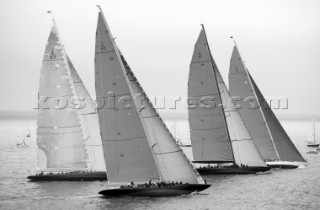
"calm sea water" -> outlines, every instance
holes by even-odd
[[[287,121],[282,123],[299,150],[308,161],[309,165],[305,169],[285,170],[272,170],[272,174],[264,175],[207,176],[203,177],[213,186],[199,194],[169,198],[117,198],[105,199],[96,193],[105,188],[106,182],[46,182],[40,183],[30,182],[25,178],[34,172],[36,165],[36,133],[35,120],[0,120],[0,209],[100,209],[180,209],[247,209],[320,209],[320,155],[306,154],[309,149],[305,146],[307,137],[311,132],[311,123],[302,121]],[[16,144],[20,139],[23,125],[29,125],[32,135],[29,148],[17,148]],[[177,121],[175,128],[177,137],[188,143],[187,121]],[[173,128],[174,122],[166,122],[170,130]],[[187,155],[191,154],[190,147],[186,151]],[[320,125],[317,125],[319,136]]]

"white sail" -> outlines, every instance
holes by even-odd
[[[128,65],[124,65],[127,71],[127,76],[129,80],[130,84],[132,88],[132,92],[135,98],[139,102],[141,102],[137,107],[140,112],[140,116],[144,126],[145,132],[148,137],[149,143],[151,147],[162,179],[166,181],[182,181],[185,183],[198,183],[198,174],[187,159],[182,150],[177,144],[174,138],[171,134],[167,128],[159,115],[156,111],[141,87],[130,68]],[[125,60],[123,63],[126,64]]]
[[[193,154],[194,158],[194,162],[205,163],[233,162],[234,161],[231,147],[229,139],[227,124],[226,123],[218,86],[215,76],[214,68],[215,68],[214,64],[212,63],[204,30],[202,30],[199,36],[195,46],[190,67],[188,87],[188,94],[189,100],[196,100],[198,106],[194,107],[193,103],[188,102],[189,108],[189,119],[191,139]],[[209,98],[210,96],[214,104],[212,107],[199,107],[200,103],[205,103],[200,99],[204,97]]]
[[[159,175],[149,146],[148,141],[135,106],[133,102],[129,88],[119,60],[102,15],[100,12],[99,14],[96,36],[95,61],[95,76],[96,92],[98,104],[98,112],[100,128],[108,179],[111,182],[145,181],[152,179],[159,179]],[[130,108],[125,108],[126,104]]]
[[[45,171],[51,171],[88,170],[88,156],[85,147],[85,141],[79,115],[76,110],[68,105],[74,103],[75,95],[69,68],[65,52],[60,42],[55,24],[52,28],[46,47],[40,75],[39,94],[39,107],[37,111],[37,146],[38,144],[37,162],[38,170]]]
[[[248,77],[247,72],[244,66],[239,53],[235,45],[232,55],[230,63],[229,78],[229,88],[230,94],[236,101],[238,97],[241,101],[240,107],[237,107],[240,115],[246,127],[254,141],[260,152],[262,156],[265,160],[272,160],[279,159],[276,151],[260,108],[260,105],[256,98],[250,79]],[[257,104],[251,104],[251,102],[255,103]],[[253,105],[253,107],[249,106]]]
[[[96,108],[96,105],[90,95],[70,60],[68,56],[67,57],[68,63],[75,92],[76,97],[79,102],[77,107],[81,117],[81,121],[84,133],[85,141],[90,164],[90,169],[93,171],[105,171],[105,165],[102,147],[102,144],[99,127],[98,116]]]
[[[312,117],[312,139],[315,144],[316,142],[316,134],[315,127],[315,123],[314,114]]]
[[[157,113],[148,99],[128,66],[124,67],[120,55],[110,31],[101,11],[99,17],[96,38],[96,57],[95,61],[96,77],[96,89],[97,97],[108,97],[113,99],[116,103],[117,107],[104,107],[98,110],[102,138],[108,177],[111,182],[130,181],[145,181],[155,178],[167,181],[182,181],[192,183],[198,183],[197,178],[197,173],[186,159],[181,150],[177,145]],[[125,97],[125,104],[119,104],[119,102]],[[111,93],[114,97],[109,97]]]
[[[253,107],[244,107],[238,110],[262,155],[265,160],[299,161],[306,162],[296,148],[271,109],[248,71],[242,61],[240,55],[236,46],[235,46],[233,50],[230,66],[229,78],[230,86],[230,92],[232,96],[238,96],[244,99],[250,97],[259,106]]]
[[[220,92],[221,92],[221,96],[222,102],[224,106],[230,139],[232,143],[232,146],[235,162],[237,165],[258,166],[266,166],[266,165],[252,138],[246,128],[237,110],[232,101],[228,90],[218,69],[216,67],[216,74]]]
[[[305,162],[304,158],[301,155],[280,123],[262,94],[251,76],[249,72],[248,73],[248,74],[252,83],[258,99],[261,105],[260,107],[265,118],[267,124],[270,131],[271,137],[274,143],[277,152],[281,161],[294,161]]]

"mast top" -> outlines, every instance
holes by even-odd
[[[237,44],[233,36],[229,37],[231,38],[236,47],[237,47]]]
[[[52,20],[54,24],[55,26],[56,24],[56,23],[53,12],[51,11],[53,10],[48,10],[47,13],[50,14],[51,14]]]
[[[99,9],[101,13],[103,13],[100,5],[96,5]]]

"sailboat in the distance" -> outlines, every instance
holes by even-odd
[[[22,134],[20,138],[21,138],[21,142],[20,142],[15,145],[19,148],[25,148],[29,147],[28,143],[29,141],[27,140],[31,137],[31,133],[29,127],[27,126],[28,127],[23,127],[23,129]]]
[[[300,166],[302,167],[307,163],[301,155],[280,123],[262,94],[243,62],[236,44],[233,49],[230,65],[229,76],[229,90],[232,97],[235,97],[240,100],[236,107],[246,127],[258,148],[263,158],[269,167],[292,169]]]
[[[307,146],[310,147],[319,147],[320,143],[316,141],[315,125],[315,123],[314,114],[312,117],[312,135],[313,141],[311,141],[307,142]]]
[[[54,23],[51,30],[45,50],[40,76],[39,89],[39,106],[37,112],[37,174],[26,177],[32,181],[84,181],[107,180],[104,159],[103,160],[102,144],[100,136],[97,112],[94,103],[71,62],[60,40],[54,19]]]
[[[96,35],[95,60],[95,82],[97,98],[106,99],[104,105],[98,109],[100,127],[109,184],[107,189],[98,193],[107,196],[152,196],[156,197],[171,196],[178,196],[207,189],[210,185],[206,184],[187,159],[149,100],[133,73],[118,49],[102,11],[98,5],[100,10],[98,20]]]
[[[271,167],[267,167],[255,145],[253,140],[246,129],[241,119],[230,98],[229,92],[215,63],[211,54],[204,27],[202,24],[202,29],[195,46],[190,67],[188,90],[188,94],[189,100],[197,100],[188,104],[189,108],[189,120],[192,148],[194,160],[193,162],[201,166],[196,168],[200,174],[247,174],[267,171]],[[217,164],[213,166],[209,164]],[[207,166],[202,164],[208,164]]]

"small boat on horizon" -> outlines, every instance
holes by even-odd
[[[189,143],[184,143],[181,139],[181,138],[179,134],[179,130],[177,128],[177,123],[175,119],[174,122],[174,123],[171,128],[171,132],[177,143],[180,147],[191,147],[191,144]]]
[[[21,137],[22,141],[21,142],[16,144],[17,147],[20,148],[28,148],[29,146],[27,142],[29,142],[28,139],[31,138],[31,133],[29,127],[27,126],[28,127],[23,127],[22,135]]]
[[[316,137],[315,126],[314,114],[312,117],[312,135],[313,141],[311,141],[307,142],[307,146],[310,147],[319,147],[320,143],[316,141]]]
[[[309,150],[311,151],[307,151],[307,154],[318,154],[318,150]]]

